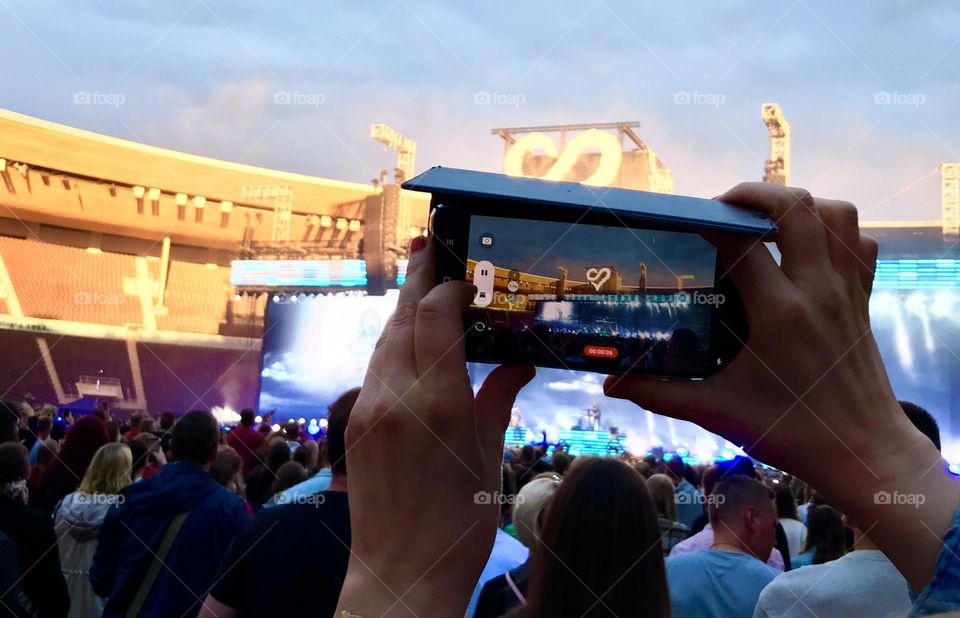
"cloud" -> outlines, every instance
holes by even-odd
[[[598,383],[594,376],[590,374],[584,374],[575,379],[567,381],[552,381],[546,383],[546,388],[556,391],[569,392],[580,392],[600,395],[604,394],[602,384]]]

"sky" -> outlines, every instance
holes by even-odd
[[[186,0],[62,3],[40,0],[0,0],[0,49],[6,61],[0,81],[0,107],[97,132],[187,152],[338,179],[366,182],[394,165],[394,155],[369,137],[371,123],[385,122],[418,143],[417,170],[438,164],[501,172],[504,142],[489,132],[496,127],[639,120],[639,135],[673,171],[676,193],[710,197],[743,180],[760,179],[768,140],[759,113],[761,102],[779,102],[793,128],[793,182],[820,196],[850,200],[861,208],[861,220],[940,218],[939,162],[960,160],[960,128],[955,112],[960,91],[960,4],[949,0],[832,2],[827,0],[624,2],[611,0],[442,3],[411,0],[264,3],[245,0]]]

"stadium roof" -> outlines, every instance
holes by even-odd
[[[308,209],[320,213],[329,212],[335,205],[364,198],[376,192],[371,184],[334,180],[215,159],[143,144],[87,131],[0,109],[0,157],[34,166],[49,168],[92,179],[158,188],[167,191],[205,196],[209,199],[243,202],[243,187],[253,185],[289,185],[293,188],[296,211]]]

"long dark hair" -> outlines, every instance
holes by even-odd
[[[38,492],[30,495],[31,505],[50,512],[63,497],[76,490],[97,450],[109,441],[105,421],[92,415],[79,419],[69,430],[58,455],[46,470],[39,484]]]
[[[840,558],[846,553],[846,537],[840,513],[829,505],[810,506],[808,513],[808,529],[804,552],[814,551],[813,564],[820,564]]]
[[[577,460],[567,473],[548,509],[543,534],[543,545],[533,555],[528,605],[523,615],[532,618],[573,616],[580,617],[621,616],[661,618],[671,615],[657,514],[644,480],[637,471],[617,459],[585,457]]]
[[[778,518],[786,518],[799,520],[795,495],[792,489],[787,485],[782,483],[777,486],[775,496],[775,501],[778,513]]]

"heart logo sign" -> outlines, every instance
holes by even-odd
[[[610,279],[612,273],[609,267],[600,268],[592,267],[586,270],[586,278],[599,293],[601,287]]]

